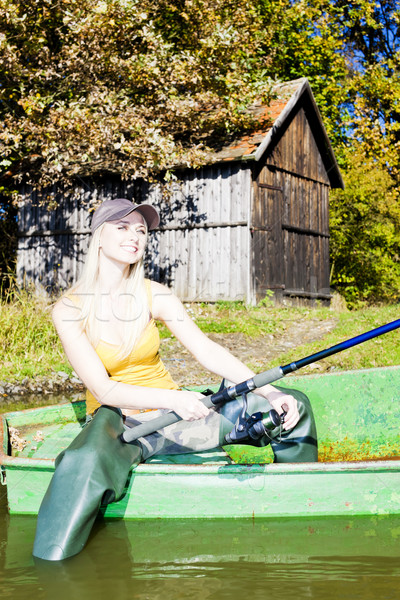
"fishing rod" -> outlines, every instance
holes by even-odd
[[[231,401],[239,396],[243,396],[252,391],[265,385],[270,384],[284,377],[284,376],[308,365],[355,346],[374,338],[394,330],[400,328],[400,319],[399,319],[349,339],[330,347],[283,366],[275,367],[259,374],[241,383],[224,388],[213,394],[201,399],[204,405],[209,408]],[[177,422],[183,419],[175,412],[171,411],[161,416],[124,431],[121,435],[122,441],[129,443]]]

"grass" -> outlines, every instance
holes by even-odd
[[[318,342],[298,347],[277,357],[271,365],[285,364],[391,321],[399,319],[400,305],[365,308],[351,312],[335,311],[328,308],[300,308],[276,307],[269,303],[251,308],[239,302],[221,302],[214,304],[189,305],[187,310],[205,333],[240,333],[251,338],[284,331],[290,322],[301,319],[316,319],[320,321],[336,318],[338,323],[334,331]],[[36,379],[42,377],[52,377],[56,371],[72,372],[52,323],[50,300],[24,292],[18,292],[0,302],[0,381],[20,382],[25,379]],[[319,365],[319,369],[357,369],[400,364],[400,331],[395,331],[323,360]],[[170,335],[167,329],[161,325],[160,332],[163,337]]]
[[[334,330],[319,341],[302,345],[281,354],[271,361],[270,366],[283,365],[337,344],[345,340],[400,318],[400,305],[387,305],[368,307],[352,311],[334,310],[327,308],[285,307],[276,307],[271,304],[249,307],[241,303],[224,303],[194,305],[187,308],[201,329],[207,333],[240,333],[251,338],[267,336],[273,333],[283,333],[293,321],[306,320],[322,321],[336,319],[337,324]],[[400,329],[399,329],[332,356],[306,368],[302,369],[302,373],[308,373],[314,370],[321,372],[334,369],[347,370],[400,365]],[[161,335],[170,335],[166,327]]]
[[[61,345],[51,320],[51,308],[49,300],[42,297],[37,297],[27,292],[18,292],[1,301],[0,306],[0,381],[19,382],[26,378],[33,379],[40,377],[50,377],[56,372],[61,370],[71,374],[72,370],[66,359]]]
[[[304,318],[323,319],[332,318],[333,313],[327,308],[318,308],[314,309],[289,307],[276,307],[271,303],[267,305],[248,306],[241,302],[218,302],[214,304],[195,304],[186,306],[188,312],[202,330],[206,333],[243,334],[251,338],[255,338],[274,333],[283,332],[287,327],[289,322]],[[166,327],[162,327],[160,331],[161,337],[169,337],[170,333]]]
[[[400,305],[371,307],[351,312],[342,312],[338,314],[338,323],[334,330],[320,341],[298,347],[281,355],[271,363],[271,366],[286,364],[310,354],[329,347],[348,339],[400,318]],[[319,372],[334,369],[343,370],[348,370],[400,365],[400,330],[393,331],[322,360],[318,365]],[[304,368],[301,373],[309,372],[311,368]]]

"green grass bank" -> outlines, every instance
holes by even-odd
[[[304,319],[337,319],[337,325],[333,331],[317,342],[297,347],[276,357],[270,366],[287,363],[399,318],[400,305],[369,307],[349,312],[325,308],[274,307],[269,301],[253,308],[238,302],[222,302],[214,304],[193,304],[187,308],[201,329],[207,333],[240,333],[251,338],[262,337],[285,329],[290,321]],[[60,372],[72,375],[72,370],[67,361],[51,320],[51,302],[47,299],[21,292],[0,303],[0,381],[19,382],[51,377]],[[396,365],[400,363],[400,330],[392,332],[321,361],[320,369],[354,369]],[[160,331],[162,338],[170,334],[162,325]]]

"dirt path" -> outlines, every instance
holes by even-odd
[[[209,337],[224,346],[256,372],[260,372],[267,369],[269,361],[281,353],[304,344],[320,340],[327,334],[335,328],[338,319],[332,319],[321,321],[317,319],[306,319],[302,321],[288,321],[286,330],[280,334],[269,335],[255,339],[248,338],[242,334],[210,334]],[[180,385],[209,385],[219,383],[218,377],[214,376],[200,366],[183,346],[173,338],[162,339],[160,351],[161,355],[166,366],[170,371],[173,378]]]
[[[280,333],[271,334],[254,339],[238,333],[228,334],[209,334],[210,338],[224,346],[256,372],[261,372],[269,368],[269,362],[276,356],[286,351],[306,343],[320,340],[333,329],[337,323],[337,319],[333,318],[323,320],[308,317],[307,319],[299,320],[290,319],[280,323]],[[39,397],[42,404],[45,396],[50,403],[56,395],[77,394],[76,400],[82,395],[84,389],[81,383],[74,377],[70,378],[64,373],[56,373],[53,378],[37,378],[20,382],[0,382],[0,405],[20,401],[33,406],[37,404]],[[197,385],[206,387],[220,382],[219,378],[200,366],[183,346],[173,338],[161,339],[160,353],[167,369],[171,372],[173,379],[181,386]],[[322,367],[321,363],[317,363],[314,368],[319,371]],[[321,349],[325,346],[322,342]]]

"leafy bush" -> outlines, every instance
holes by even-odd
[[[356,307],[360,302],[395,301],[400,297],[400,207],[398,199],[398,191],[389,172],[373,159],[369,159],[361,152],[349,151],[347,155],[348,167],[345,173],[345,189],[332,191],[330,204],[331,212],[330,230],[331,234],[331,256],[332,270],[331,283],[345,298],[350,307]]]

